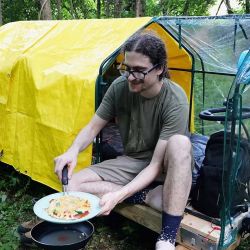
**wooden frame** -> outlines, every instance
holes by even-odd
[[[188,213],[185,213],[183,218],[181,222],[180,228],[178,232],[176,241],[180,245],[175,249],[182,250],[189,249],[194,250],[201,249],[206,250],[210,250],[217,249],[218,244],[220,236],[220,230],[216,227],[210,222]],[[161,213],[155,210],[150,207],[143,205],[134,205],[121,203],[115,208],[115,212],[154,231],[158,233],[161,231]],[[228,250],[235,249],[240,243],[240,236],[234,243],[229,246]],[[240,224],[246,213],[239,215],[238,222]],[[198,247],[197,240],[203,247]],[[188,242],[185,238],[185,234],[188,235]]]

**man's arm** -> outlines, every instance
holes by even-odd
[[[100,204],[102,208],[101,214],[108,215],[110,212],[116,205],[132,195],[138,191],[146,187],[157,177],[160,172],[161,171],[165,153],[167,142],[168,141],[164,140],[159,139],[155,148],[153,156],[151,161],[149,165],[143,170],[129,183],[116,192],[109,193],[103,196],[101,200]]]
[[[91,120],[79,133],[72,144],[70,148],[74,148],[78,153],[82,151],[89,146],[89,144],[93,142],[94,139],[101,130],[107,123],[108,121],[105,120],[101,118],[97,115],[95,114]]]
[[[55,172],[58,176],[60,180],[63,167],[67,164],[69,168],[68,169],[68,175],[70,179],[77,162],[77,157],[79,153],[88,147],[90,143],[92,143],[94,139],[100,131],[107,123],[108,121],[105,120],[101,118],[97,115],[95,114],[89,123],[81,130],[68,150],[63,154],[59,156],[54,159],[55,163]]]

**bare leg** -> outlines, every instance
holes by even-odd
[[[145,202],[147,205],[161,212],[162,210],[162,199],[163,189],[163,185],[160,185],[155,188],[149,191],[146,197]]]
[[[104,181],[98,181],[96,182],[91,182],[81,183],[77,189],[76,190],[70,189],[70,191],[78,191],[85,192],[89,193],[94,194],[100,197],[106,193],[111,192],[113,192],[119,190],[122,186],[110,182]]]
[[[69,188],[73,188],[75,191],[78,188],[81,183],[97,181],[102,181],[101,177],[92,170],[88,168],[86,168],[72,175],[72,177],[69,181]]]
[[[122,186],[109,182],[105,181],[102,180],[100,176],[90,169],[86,168],[73,175],[69,182],[68,190],[71,191],[78,191],[91,193],[96,195],[101,196],[106,193],[114,191],[119,190]]]
[[[167,173],[163,188],[163,210],[172,215],[183,215],[190,191],[192,180],[192,168],[191,164],[192,158],[191,154],[192,152],[192,147],[190,142],[188,138],[180,135],[175,136],[171,137],[167,145],[167,147],[164,162],[164,166]]]
[[[163,211],[169,215],[173,217],[178,217],[183,215],[184,211],[187,201],[191,186],[192,177],[191,164],[191,153],[192,149],[191,144],[188,138],[184,136],[179,135],[175,135],[169,139],[166,150],[164,162],[164,167],[166,171],[166,177],[163,188]],[[168,240],[162,240],[162,236],[156,244],[156,250],[171,250],[175,249],[175,245]],[[161,236],[169,230],[169,225],[164,224],[163,220],[163,230]]]

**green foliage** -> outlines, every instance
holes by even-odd
[[[250,4],[249,0],[239,0],[237,1],[241,7],[242,8],[236,11],[234,11],[235,13],[240,14],[248,14],[250,13],[250,9],[248,8],[250,8]],[[248,6],[246,6],[247,4],[248,2]]]
[[[17,231],[17,227],[19,222],[29,215],[32,211],[32,196],[28,195],[26,192],[29,186],[30,181],[27,181],[27,177],[20,178],[20,176],[15,172],[6,170],[6,172],[1,169],[0,187],[1,192],[0,193],[0,249],[7,249],[5,250],[13,249],[17,249],[16,247],[19,243],[19,237]],[[0,166],[1,168],[4,166]]]
[[[155,9],[159,12],[154,14],[157,15],[166,15],[173,16],[177,15],[192,16],[197,15],[195,16],[204,15],[208,15],[208,9],[217,1],[213,0],[208,1],[200,0],[193,0],[189,1],[185,0],[169,0],[153,1],[146,1],[148,2],[152,2],[158,5],[157,6],[156,8],[155,6],[151,9]]]
[[[1,192],[0,195],[0,249],[16,249],[16,245],[18,245],[19,238],[16,230],[21,218],[22,220],[24,215],[30,213],[32,207],[31,200],[32,197],[26,195],[22,192],[20,192],[16,195],[11,195],[6,192]]]
[[[215,4],[216,0],[146,0],[142,2],[143,11],[142,16],[158,16],[167,15],[171,16],[180,15],[195,16],[204,15],[208,15],[209,8]],[[50,0],[51,11],[53,19],[74,19],[97,18],[97,0],[61,0],[61,5],[59,8],[57,0]],[[24,20],[37,20],[41,10],[40,2],[37,0],[0,0],[2,4],[3,23]],[[136,5],[134,0],[127,0],[111,1],[101,0],[101,18],[130,17],[135,17],[136,9]],[[242,8],[236,12],[243,14],[246,10],[246,0],[238,0]]]
[[[23,20],[36,20],[38,17],[39,5],[39,1],[35,0],[1,0],[2,2],[3,22],[4,23]]]
[[[34,217],[33,210],[33,203],[34,197],[42,198],[46,194],[51,192],[51,189],[41,185],[37,189],[37,184],[31,181],[29,177],[22,175],[15,171],[9,166],[0,162],[0,228],[0,249],[5,250],[18,249],[19,243],[19,236],[17,232],[17,228],[20,223],[24,221],[29,220]]]
[[[152,0],[148,0],[146,1],[145,16],[156,16],[161,15],[161,12],[162,10],[159,3],[157,3],[157,1]]]
[[[73,5],[74,6],[71,6],[70,1],[62,1],[62,19],[78,19],[95,18],[96,16],[96,5],[94,1],[92,0],[80,0],[76,1],[72,1]],[[55,1],[52,1],[52,11],[53,19],[58,19],[58,10]]]

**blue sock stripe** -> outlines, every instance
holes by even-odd
[[[124,200],[126,203],[133,204],[144,204],[144,202],[149,191],[149,189],[144,189],[136,193],[130,197]]]
[[[167,241],[174,245],[175,243],[177,232],[180,225],[181,219],[182,221],[182,216],[174,216],[167,213],[163,211],[162,214],[162,228],[161,233],[158,238],[158,240]]]

